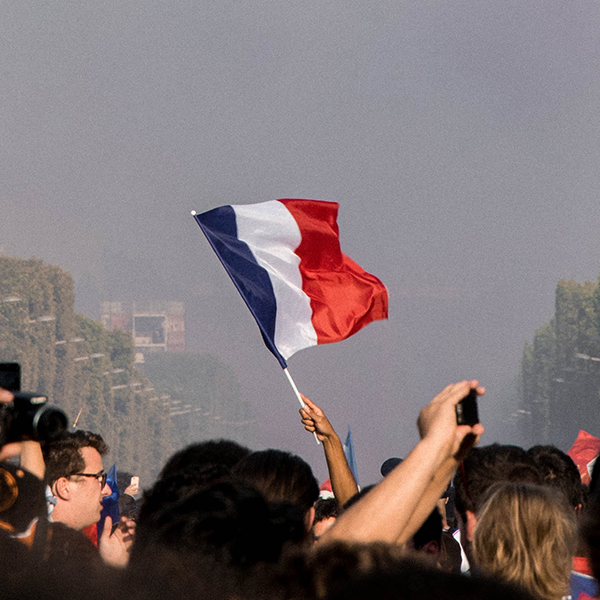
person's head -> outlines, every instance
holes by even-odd
[[[527,452],[534,460],[542,476],[544,485],[547,485],[561,492],[569,504],[574,509],[578,511],[582,508],[584,500],[583,486],[578,468],[570,457],[556,447],[551,445],[539,445],[530,448]]]
[[[249,454],[250,450],[234,441],[222,439],[201,442],[190,445],[175,453],[167,462],[159,475],[159,479],[165,478],[177,472],[183,471],[215,465],[224,467],[230,470],[243,458]]]
[[[319,496],[319,488],[310,466],[300,457],[291,453],[273,449],[253,452],[237,463],[232,471],[235,476],[260,491],[269,502],[287,502],[299,506],[304,512],[306,516],[306,526],[307,532],[311,528],[314,516],[314,504]]]
[[[99,520],[102,507],[102,498],[111,494],[110,488],[106,483],[106,474],[103,467],[102,456],[108,452],[108,447],[100,435],[87,431],[80,430],[72,433],[66,433],[60,438],[45,445],[44,450],[44,457],[46,465],[46,481],[57,501],[53,513],[53,520],[62,523],[74,529],[80,530],[87,526],[91,525]]]
[[[335,522],[339,513],[337,501],[333,498],[319,498],[314,505],[315,511],[313,526],[313,532],[314,540],[317,541]]]
[[[531,596],[520,589],[497,581],[499,580],[475,576],[467,577],[456,574],[446,573],[440,570],[425,566],[416,561],[406,560],[404,564],[380,571],[362,573],[348,579],[327,596],[327,600],[370,600],[374,598],[378,600],[456,600],[479,600],[483,597],[487,600],[534,600]]]
[[[210,464],[204,465],[193,465],[188,464],[157,480],[152,487],[144,493],[138,518],[140,525],[154,518],[154,515],[164,510],[166,506],[175,504],[190,495],[205,489],[229,477],[230,471],[226,466]]]
[[[312,552],[306,553],[304,558],[305,566],[313,593],[318,598],[327,598],[339,588],[369,573],[380,573],[393,568],[404,561],[404,551],[400,546],[376,542],[368,544],[352,543],[336,541],[323,544],[318,544]]]
[[[489,600],[531,600],[527,594],[518,589],[499,581],[477,576],[467,577],[445,573],[417,555],[407,555],[401,547],[395,544],[377,543],[366,544],[331,542],[317,546],[312,551],[305,553],[304,561],[290,561],[286,566],[286,559],[281,561],[281,569],[290,571],[289,578],[298,577],[298,572],[309,581],[305,594],[286,597],[304,597],[333,600],[370,600],[374,598],[381,600],[475,600],[482,598]]]
[[[163,509],[155,512],[146,519],[139,522],[131,555],[130,568],[139,573],[153,572],[170,562],[188,561],[199,576],[212,573],[217,569],[225,569],[233,579],[242,577],[255,566],[262,563],[276,563],[284,547],[290,544],[300,543],[304,537],[303,513],[299,508],[290,504],[269,504],[256,489],[241,482],[232,480],[219,482],[212,486],[195,492],[174,503],[167,503]]]
[[[442,530],[442,521],[440,513],[436,507],[414,535],[412,539],[412,544],[415,551],[421,552],[437,560],[440,554]]]
[[[460,466],[454,478],[455,498],[455,508],[461,530],[461,543],[469,556],[469,543],[472,539],[477,520],[477,515],[483,504],[490,488],[498,482],[525,482],[537,484],[542,484],[542,479],[538,469],[532,457],[522,448],[510,445],[493,444],[485,446],[473,448]]]
[[[576,544],[577,531],[575,513],[568,506],[562,495],[554,492],[547,487],[523,483],[502,483],[490,488],[489,497],[479,513],[473,540],[472,550],[478,569],[523,587],[536,597],[548,600],[559,600],[568,593],[570,572]]]
[[[403,458],[392,457],[383,462],[380,468],[381,476],[385,477],[396,467],[403,462]]]

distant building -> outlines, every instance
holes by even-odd
[[[143,363],[147,355],[154,352],[176,352],[185,350],[184,306],[183,302],[167,301],[150,301],[142,302],[121,301],[117,302],[101,302],[101,320],[105,328],[112,330],[119,329],[132,332],[135,345],[135,363]]]

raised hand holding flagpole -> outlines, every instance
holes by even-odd
[[[292,388],[296,395],[296,396],[300,403],[301,408],[304,408],[306,405],[287,367],[283,369],[283,370]],[[313,434],[317,444],[321,443],[317,435],[316,430]]]
[[[312,346],[340,341],[352,335],[373,321],[388,318],[388,296],[386,288],[378,278],[365,271],[341,251],[337,221],[338,203],[313,200],[295,199],[279,199],[256,204],[222,206],[200,214],[191,212],[256,320],[265,343],[278,360],[302,407],[304,402],[287,368],[287,359],[299,350]]]

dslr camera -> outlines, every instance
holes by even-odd
[[[0,404],[0,447],[8,443],[29,440],[44,442],[51,441],[61,436],[66,430],[68,425],[67,416],[61,409],[49,404],[46,396],[33,393],[21,392],[14,392],[14,399],[12,403],[6,404]]]
[[[59,437],[67,430],[68,422],[66,414],[60,409],[49,404],[46,396],[35,393],[21,392],[21,367],[19,363],[13,362],[0,363],[0,387],[14,393],[14,400],[10,403],[0,403],[0,448],[8,443],[29,440],[44,442],[53,440]]]

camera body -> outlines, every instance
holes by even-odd
[[[28,440],[41,441],[51,441],[61,436],[67,429],[68,425],[67,416],[61,409],[49,404],[46,396],[33,393],[21,392],[15,392],[13,402],[8,404],[0,404],[0,447],[8,443]]]

